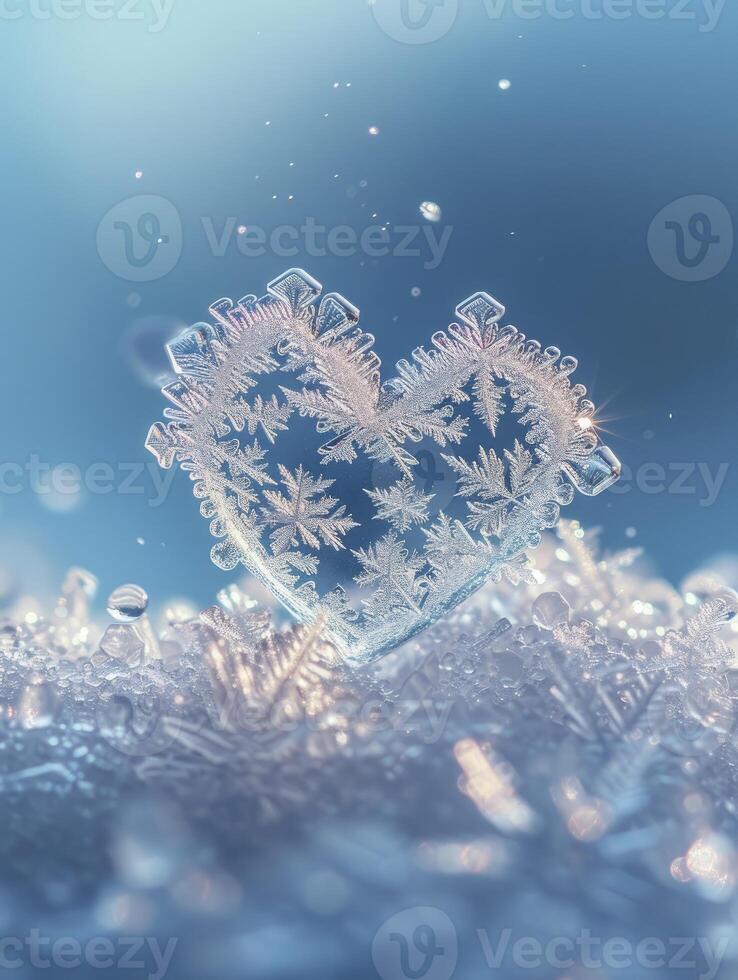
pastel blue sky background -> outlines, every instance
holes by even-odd
[[[550,2],[537,19],[521,19],[509,3],[497,20],[481,0],[461,0],[452,29],[432,43],[408,45],[382,31],[365,0],[175,0],[167,18],[148,0],[137,0],[143,20],[124,20],[117,0],[110,20],[95,20],[91,2],[68,0],[74,19],[35,17],[29,7],[7,0],[0,18],[0,61],[5,79],[0,184],[3,194],[3,307],[2,462],[114,466],[154,463],[143,447],[149,424],[161,416],[162,397],[143,381],[130,352],[131,332],[201,320],[213,299],[258,291],[289,265],[299,265],[358,305],[386,366],[448,324],[458,301],[485,288],[507,305],[509,318],[528,334],[580,357],[577,379],[588,386],[606,421],[607,440],[640,480],[629,492],[576,502],[567,513],[602,529],[607,548],[641,545],[673,581],[718,552],[736,550],[735,422],[738,417],[738,280],[725,212],[712,202],[699,209],[711,220],[705,262],[723,270],[703,282],[684,281],[700,272],[678,262],[676,224],[684,228],[687,260],[701,249],[689,236],[690,205],[677,205],[675,227],[659,231],[661,269],[647,247],[648,228],[660,209],[688,195],[704,195],[722,202],[735,221],[738,145],[735,111],[738,11],[728,5],[712,29],[701,0],[682,9],[694,18],[673,20],[675,2],[664,0],[664,19],[647,19],[622,1],[611,8],[632,16],[592,18],[600,0],[560,0],[575,16],[558,20]],[[35,592],[57,582],[70,563],[88,567],[100,577],[103,594],[121,581],[138,581],[156,596],[185,595],[205,605],[229,579],[210,565],[208,525],[200,518],[186,478],[178,475],[163,506],[149,506],[157,494],[150,477],[137,479],[143,494],[83,494],[72,509],[54,509],[27,485],[21,493],[0,495],[0,563],[16,569]],[[220,237],[227,220],[268,230],[313,218],[320,225],[420,224],[418,204],[438,201],[452,237],[435,270],[421,257],[242,255],[232,234],[220,256],[205,231]],[[150,282],[131,282],[107,268],[95,242],[99,225],[113,206],[136,195],[158,195],[171,202],[182,224],[182,251],[171,272]],[[663,484],[649,463],[662,467],[673,492],[643,492]],[[697,468],[674,491],[679,463]],[[420,0],[410,0],[409,14],[422,15]]]

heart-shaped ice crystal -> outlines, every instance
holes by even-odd
[[[389,650],[438,619],[490,578],[521,576],[528,549],[539,543],[541,530],[555,525],[561,506],[571,502],[574,487],[591,496],[616,482],[621,467],[611,450],[598,444],[591,403],[583,386],[569,382],[577,360],[525,338],[515,327],[498,324],[505,309],[487,293],[476,293],[457,308],[458,321],[396,365],[397,376],[382,383],[373,337],[357,328],[359,312],[337,293],[320,297],[322,286],[302,270],[290,270],[269,285],[266,297],[217,301],[210,309],[214,322],[199,324],[167,345],[177,379],[162,390],[173,406],[164,411],[169,422],[152,426],[146,445],[167,469],[176,459],[193,481],[195,495],[216,539],[212,560],[226,571],[241,563],[301,621],[323,620],[325,629],[349,656],[368,659]]]

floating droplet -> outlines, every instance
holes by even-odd
[[[21,726],[28,730],[48,727],[54,720],[59,703],[55,689],[51,684],[43,683],[27,685],[21,693],[18,703],[18,716]]]
[[[148,604],[148,595],[140,586],[132,584],[125,584],[114,590],[110,595],[107,602],[107,611],[111,617],[121,623],[130,623],[140,618],[146,611]]]
[[[500,79],[498,83],[499,89],[505,91],[509,90],[511,86],[511,81],[508,79]]]
[[[442,217],[442,212],[440,207],[437,203],[430,201],[425,201],[420,204],[419,209],[422,217],[431,222],[439,222]]]
[[[558,626],[569,622],[571,608],[567,600],[558,592],[546,592],[537,597],[532,606],[532,615],[534,623],[540,628],[547,631],[552,631]]]

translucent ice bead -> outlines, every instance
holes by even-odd
[[[123,661],[132,666],[138,666],[143,660],[146,646],[135,628],[128,625],[111,625],[106,630],[100,642],[101,649],[109,656]]]
[[[618,480],[621,474],[621,463],[611,450],[606,445],[599,445],[585,460],[565,463],[564,470],[576,489],[587,496],[595,496],[611,486]]]
[[[58,707],[58,698],[53,685],[45,683],[27,685],[21,692],[18,702],[18,718],[22,727],[28,730],[48,727],[54,720]]]
[[[423,201],[419,208],[422,217],[431,222],[439,222],[442,216],[442,212],[440,207],[437,203],[430,201]]]
[[[111,617],[121,623],[129,623],[134,622],[144,615],[148,606],[148,596],[144,589],[134,584],[127,584],[119,587],[110,594],[107,603],[107,611]]]
[[[532,617],[535,624],[540,628],[547,631],[552,631],[558,626],[569,622],[571,608],[567,600],[558,592],[546,592],[537,597],[532,606]]]

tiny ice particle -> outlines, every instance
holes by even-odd
[[[134,584],[126,584],[115,589],[110,595],[107,601],[107,611],[112,618],[122,623],[128,623],[133,622],[143,616],[148,606],[148,596],[144,589]]]
[[[532,618],[536,626],[547,631],[553,631],[557,625],[568,623],[571,609],[567,600],[558,592],[547,592],[538,596],[532,606]]]
[[[243,225],[239,225],[237,230],[239,235],[244,235],[247,231],[247,226]]]
[[[418,297],[421,295],[421,291],[420,287],[416,286],[411,288],[411,295],[414,297]]]
[[[333,88],[336,89],[338,89],[340,84],[339,82],[334,82],[333,84]]]
[[[437,203],[430,201],[423,201],[420,205],[419,209],[422,216],[427,220],[433,222],[437,222],[441,220],[442,216],[442,212],[440,207]]]
[[[135,179],[139,180],[142,179],[143,175],[143,171],[138,169],[135,173]]]
[[[498,83],[499,88],[504,91],[509,90],[511,86],[511,81],[508,79],[500,79]]]
[[[373,125],[368,128],[369,135],[375,136],[379,134],[379,127]]]

